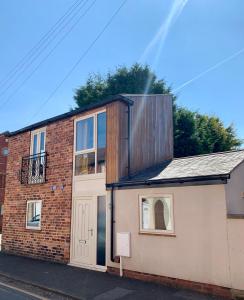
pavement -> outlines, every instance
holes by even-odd
[[[3,300],[10,300],[8,299],[15,300],[35,300],[35,298],[30,296],[29,295],[19,291],[17,291],[8,287],[2,286],[0,284],[0,299]]]
[[[172,288],[157,284],[125,278],[121,278],[107,273],[98,272],[80,268],[73,267],[61,264],[33,259],[24,257],[11,255],[0,252],[0,299],[4,299],[1,295],[1,283],[3,278],[31,286],[34,288],[39,288],[60,295],[56,297],[45,297],[48,299],[61,299],[63,295],[64,299],[99,300],[117,300],[121,299],[136,300],[138,299],[143,300],[150,299],[161,300],[223,300],[223,298],[215,297],[181,289]],[[6,293],[10,292],[7,287],[2,287]],[[21,298],[9,298],[8,299],[23,299]],[[23,298],[26,299],[36,299],[34,298]]]

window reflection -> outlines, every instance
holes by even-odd
[[[105,266],[106,256],[106,249],[105,251],[106,243],[106,197],[104,196],[98,196],[97,211],[97,265],[100,265]]]
[[[141,222],[142,230],[166,230],[171,231],[173,230],[172,209],[172,201],[171,197],[148,197],[146,198],[142,198],[141,201]]]
[[[84,150],[91,149],[95,146],[93,145],[94,131],[94,118],[92,117],[76,122],[76,151],[80,151]]]
[[[104,112],[99,114],[98,113],[97,120],[97,171],[98,173],[102,173],[105,172],[105,158],[106,140],[106,113]]]
[[[27,204],[27,218],[26,216],[27,223],[27,227],[39,228],[40,227],[41,213],[41,201],[29,201]]]
[[[89,153],[87,153],[76,155],[75,160],[75,175],[94,174],[95,172],[95,153],[93,152]]]

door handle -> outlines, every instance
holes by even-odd
[[[86,244],[86,240],[79,240],[79,243],[83,243]]]
[[[92,237],[93,235],[93,229],[88,229],[88,230],[91,234]]]

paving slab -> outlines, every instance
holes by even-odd
[[[165,300],[213,300],[223,300],[223,298],[211,296],[185,290],[168,287],[162,285],[126,278],[122,278],[106,273],[89,270],[61,264],[24,257],[12,255],[0,252],[0,275],[6,276],[24,282],[66,295],[74,299],[89,300],[114,300],[123,299],[134,300],[138,299],[142,300],[146,299]]]

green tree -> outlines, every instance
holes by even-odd
[[[174,153],[175,157],[179,157],[237,149],[243,143],[236,135],[233,125],[225,127],[222,121],[217,117],[200,114],[178,106],[175,103],[176,98],[173,94],[174,104]],[[75,90],[74,100],[78,108],[90,103],[99,101],[109,96],[123,93],[134,94],[141,94],[145,93],[152,94],[164,94],[171,93],[171,89],[162,79],[158,79],[155,73],[151,70],[149,66],[134,64],[130,68],[124,67],[119,67],[113,72],[108,72],[104,77],[99,74],[90,75],[85,84]]]
[[[203,154],[226,151],[236,149],[241,145],[242,141],[237,138],[233,125],[233,124],[225,128],[223,122],[217,117],[200,114],[196,112],[192,112],[185,108],[180,107],[176,107],[174,114],[174,152],[175,157],[181,157],[185,156]]]
[[[74,99],[78,107],[103,99],[109,96],[123,93],[134,94],[134,93],[141,94],[146,92],[151,94],[170,93],[170,88],[166,86],[164,80],[158,80],[155,74],[151,70],[148,66],[142,66],[138,64],[134,64],[131,68],[123,67],[118,67],[114,73],[110,72],[103,77],[99,74],[94,74],[89,77],[85,85],[82,86],[75,91]]]

